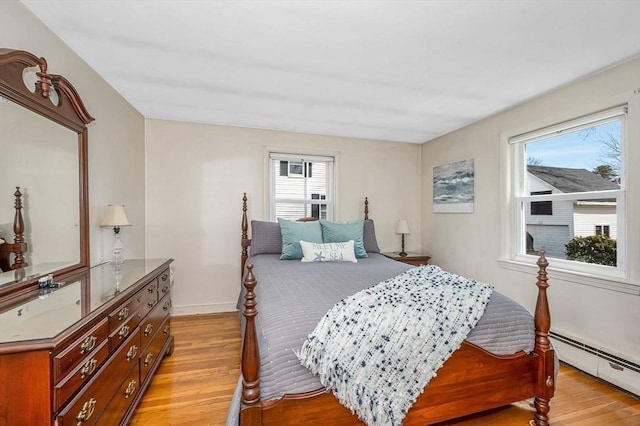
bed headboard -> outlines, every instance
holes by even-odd
[[[242,214],[241,237],[241,245],[242,249],[241,256],[241,280],[243,279],[245,270],[245,265],[248,258],[248,249],[251,244],[251,240],[248,236],[247,200],[248,201],[246,193],[244,193],[242,200]],[[365,197],[364,204],[364,220],[368,220],[369,206],[368,197]],[[305,217],[297,220],[301,221],[314,221],[319,219],[312,217]]]
[[[24,254],[27,250],[27,244],[24,240],[24,222],[22,212],[22,194],[18,186],[14,194],[15,199],[14,208],[15,210],[13,226],[14,240],[12,244],[3,240],[0,241],[0,269],[4,272],[22,268],[28,266],[25,260]],[[13,261],[10,257],[13,253]]]

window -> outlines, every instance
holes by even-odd
[[[610,226],[608,225],[596,225],[595,228],[595,235],[604,235],[608,237],[610,237]]]
[[[313,217],[322,218],[326,218],[326,204],[312,204],[312,212],[311,216]],[[326,200],[326,195],[314,193],[313,195],[312,193],[312,200]]]
[[[517,239],[511,258],[515,260],[532,262],[542,248],[548,257],[555,258],[555,265],[567,270],[593,273],[608,276],[624,276],[626,256],[624,228],[625,216],[624,148],[625,142],[626,107],[619,107],[510,138],[514,173],[512,190],[514,223]],[[603,249],[615,260],[606,262],[598,260],[607,256],[595,256],[588,236],[607,235],[616,241]]]
[[[270,218],[275,221],[278,217],[293,220],[303,217],[315,217],[325,219],[332,219],[333,215],[334,159],[330,157],[285,154],[280,153],[270,153],[269,163],[270,171]]]
[[[553,215],[552,201],[539,201],[537,202],[531,202],[531,215]],[[553,193],[549,190],[550,191],[537,191],[531,192],[531,195],[544,195]]]

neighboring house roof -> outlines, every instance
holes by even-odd
[[[556,167],[536,166],[528,165],[527,169],[530,173],[561,191],[566,193],[595,191],[600,190],[612,190],[619,189],[619,185],[604,178],[597,174],[585,169],[562,168]]]

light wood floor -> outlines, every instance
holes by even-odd
[[[240,333],[236,313],[225,313],[172,318],[172,332],[175,337],[175,349],[172,356],[165,358],[143,400],[130,424],[134,426],[184,425],[199,426],[224,424],[228,408],[239,373]],[[550,418],[552,426],[605,426],[640,426],[640,400],[632,396],[563,364],[559,375],[556,394],[552,401]],[[528,425],[532,409],[526,401],[500,409],[446,423],[446,425],[483,426],[507,426]]]

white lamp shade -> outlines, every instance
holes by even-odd
[[[396,234],[410,234],[408,223],[406,220],[400,220],[397,225],[396,232]]]
[[[104,216],[100,226],[105,227],[116,227],[127,226],[131,225],[128,220],[124,206],[125,205],[108,205]]]

